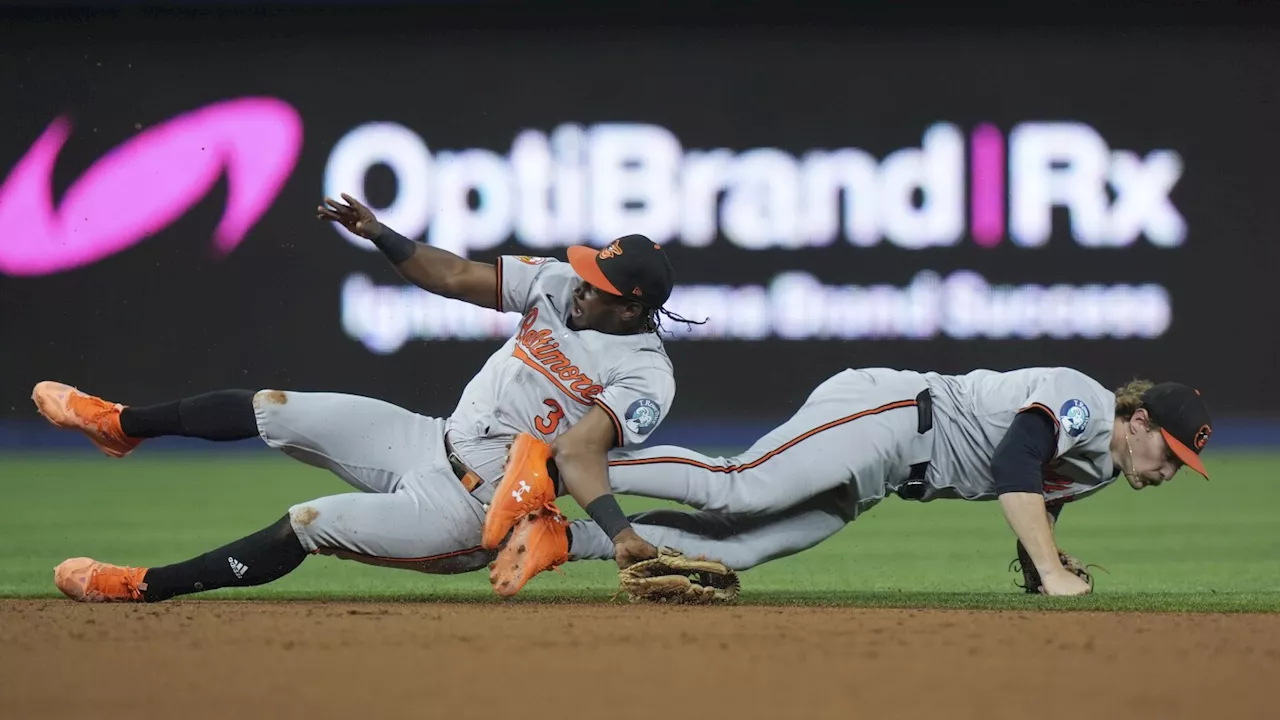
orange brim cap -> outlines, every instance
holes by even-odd
[[[598,250],[585,246],[572,246],[567,248],[567,255],[570,265],[581,278],[597,288],[618,296],[623,294],[605,277],[598,264]]]
[[[1206,469],[1200,456],[1174,437],[1166,430],[1161,427],[1161,432],[1167,444],[1173,451],[1176,456],[1185,464],[1203,476],[1207,481],[1209,479]]]

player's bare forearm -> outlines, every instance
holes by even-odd
[[[379,222],[371,210],[350,195],[343,193],[344,203],[327,197],[317,209],[317,218],[338,223],[351,232],[371,241],[406,280],[431,293],[489,308],[498,308],[499,299],[498,274],[494,265],[470,261],[453,253],[411,240]]]
[[[552,452],[561,479],[566,490],[584,509],[593,501],[611,492],[608,477],[608,452],[612,447],[616,437],[615,429],[609,416],[596,406],[568,431],[553,442]]]
[[[1009,492],[1000,495],[1000,501],[1006,520],[1031,558],[1038,572],[1043,575],[1063,570],[1059,557],[1053,531],[1052,518],[1047,509],[1043,495],[1038,493]]]
[[[556,464],[565,488],[577,503],[584,508],[593,501],[609,493],[607,457],[604,453],[574,450],[555,454]]]
[[[403,278],[416,286],[434,294],[456,299],[487,308],[497,308],[498,279],[495,265],[471,261],[447,251],[424,244],[415,243],[412,256],[393,266]]]
[[[562,482],[569,494],[581,505],[596,524],[613,540],[615,547],[615,559],[622,569],[636,562],[656,556],[657,550],[636,533],[612,494],[608,478],[608,452],[614,445],[619,433],[610,415],[600,407],[594,407],[568,431],[553,442],[552,451]]]

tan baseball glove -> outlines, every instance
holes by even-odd
[[[1024,589],[1027,594],[1040,594],[1041,582],[1039,574],[1033,562],[1020,541],[1017,544],[1017,556],[1010,565],[1011,570],[1022,573],[1024,582],[1020,585],[1015,581],[1015,585]],[[1093,577],[1089,570],[1096,567],[1106,572],[1105,568],[1097,565],[1086,565],[1076,558],[1065,553],[1059,551],[1059,560],[1065,568],[1085,581],[1091,588],[1094,586]]]
[[[653,602],[675,604],[719,604],[733,602],[740,592],[740,580],[736,572],[719,562],[688,558],[678,551],[663,547],[656,558],[639,562],[619,571],[620,589],[628,595],[631,602]]]

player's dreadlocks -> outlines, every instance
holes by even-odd
[[[701,325],[706,324],[707,320],[698,321],[685,318],[678,314],[663,308],[651,308],[648,312],[645,322],[645,327],[648,332],[660,333],[664,331],[663,320],[665,318],[673,322],[685,324],[687,331],[691,331],[691,325]]]

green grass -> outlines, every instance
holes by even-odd
[[[1015,575],[1007,570],[1014,542],[996,503],[937,502],[923,505],[889,499],[827,542],[807,552],[745,572],[743,603],[995,609],[1057,609],[1151,611],[1280,611],[1280,477],[1280,455],[1217,453],[1210,460],[1211,484],[1188,472],[1166,487],[1136,493],[1121,484],[1065,509],[1057,538],[1067,551],[1110,572],[1097,572],[1095,595],[1074,599],[1026,597],[1012,585]],[[0,597],[57,597],[51,578],[52,567],[67,557],[85,555],[116,563],[148,566],[186,559],[269,524],[296,502],[350,490],[341,481],[323,472],[272,454],[192,456],[155,453],[117,461],[87,454],[65,459],[18,455],[0,456]],[[269,586],[209,593],[209,598],[328,599],[495,602],[484,573],[434,577],[316,556],[291,575]],[[535,579],[516,601],[596,602],[609,599],[617,583],[611,562],[579,562]],[[658,504],[629,498],[623,503],[629,512]],[[566,503],[570,515],[582,516],[573,503]]]

